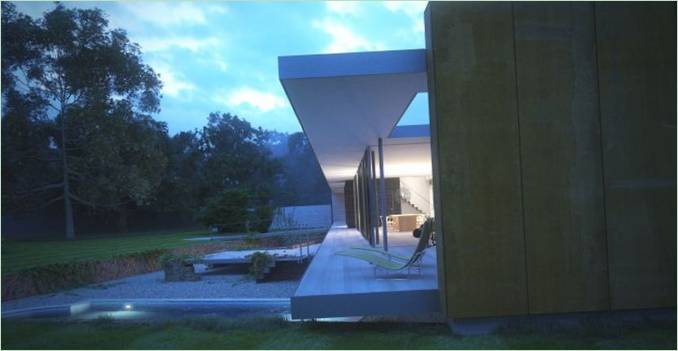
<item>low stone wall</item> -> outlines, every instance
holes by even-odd
[[[173,262],[164,265],[163,268],[165,277],[165,281],[171,282],[182,281],[196,281],[201,280],[201,276],[196,273],[194,265],[190,263],[178,262]]]

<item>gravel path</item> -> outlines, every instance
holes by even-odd
[[[194,282],[164,282],[164,273],[160,271],[125,278],[62,292],[42,295],[2,302],[2,311],[33,307],[68,304],[90,299],[159,298],[280,298],[291,297],[294,293],[304,272],[306,265],[293,262],[279,263],[266,282],[257,283],[247,276],[247,265],[229,267],[221,270],[202,274],[202,280]],[[197,267],[198,272],[204,271],[204,267]]]

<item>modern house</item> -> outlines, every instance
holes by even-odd
[[[292,316],[303,318],[439,312],[454,322],[479,318],[676,307],[676,3],[613,3],[431,2],[425,12],[426,49],[413,50],[279,57],[279,75],[283,86],[333,192],[333,226],[292,299]],[[366,262],[334,254],[339,250],[356,245],[370,245],[409,255],[416,241],[410,231],[408,213],[435,217],[436,246],[426,250],[420,273],[400,274],[377,272]],[[427,93],[430,125],[397,125],[415,97]]]

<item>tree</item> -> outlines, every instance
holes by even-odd
[[[97,131],[81,141],[77,149],[72,152],[73,162],[70,167],[75,172],[86,176],[77,179],[73,186],[74,192],[92,208],[105,207],[118,213],[118,229],[123,232],[127,232],[127,210],[130,205],[141,206],[148,205],[154,198],[163,176],[167,161],[163,145],[167,132],[167,128],[164,122],[157,122],[147,115],[133,113],[129,105],[123,101],[118,103],[106,118],[97,118],[95,127],[85,123],[79,123],[78,126],[84,126],[83,131],[76,131],[75,135],[86,135],[91,128]],[[86,121],[88,116],[78,116]]]
[[[288,205],[301,205],[326,204],[330,202],[330,191],[319,164],[314,154],[309,141],[303,132],[298,132],[289,135],[287,139],[287,146],[288,152],[282,159],[284,174],[284,178],[279,186],[277,194],[279,201]]]
[[[16,200],[46,192],[53,194],[49,202],[63,199],[67,239],[74,238],[73,202],[92,208],[101,207],[120,209],[130,202],[142,203],[150,198],[160,181],[165,162],[161,152],[161,144],[156,137],[166,131],[166,127],[152,120],[148,114],[158,112],[159,108],[161,82],[151,68],[142,62],[138,45],[130,43],[123,29],[109,30],[107,21],[99,9],[67,9],[60,3],[36,21],[16,11],[14,4],[2,2],[2,45],[3,123],[13,125],[18,128],[21,124],[35,126],[36,132],[47,134],[26,139],[37,142],[36,147],[30,147],[28,153],[46,164],[58,174],[47,173],[55,178],[51,182],[22,180],[23,186],[10,185],[11,191],[2,195]],[[15,147],[23,141],[17,139],[3,145],[3,163],[12,150],[5,150],[5,145]]]
[[[203,190],[203,195],[215,194],[222,190],[237,187],[250,189],[252,191],[265,193],[270,190],[270,185],[280,170],[280,164],[271,157],[271,153],[266,146],[266,134],[261,128],[255,129],[248,122],[230,114],[211,113],[208,118],[208,123],[201,133],[202,150],[205,158],[204,170],[205,184]]]
[[[203,205],[199,194],[204,187],[203,169],[204,165],[204,156],[202,150],[200,134],[196,131],[181,132],[171,137],[166,137],[164,147],[168,161],[166,170],[158,190],[158,194],[152,205],[157,212],[170,212],[191,213],[195,209]]]
[[[202,223],[225,223],[221,218],[232,212],[217,209],[231,208],[229,203],[236,200],[231,194],[245,192],[247,196],[248,220],[260,231],[265,231],[270,223],[271,212],[271,188],[281,170],[279,162],[273,158],[266,144],[268,134],[260,128],[255,129],[248,122],[230,114],[211,113],[208,118],[208,125],[200,132],[201,148],[203,159],[201,170],[202,180],[197,202],[206,206],[200,209]],[[226,229],[235,231],[235,227]]]
[[[206,205],[198,217],[201,223],[207,226],[217,228],[218,231],[224,233],[255,232],[266,232],[270,226],[273,218],[273,211],[270,205],[262,204],[258,198],[246,189],[240,188],[232,188],[223,191],[209,199]]]
[[[250,201],[248,192],[244,189],[226,189],[209,199],[207,204],[199,217],[200,220],[205,226],[216,227],[219,232],[224,233],[236,233],[246,231],[250,215],[248,210]]]
[[[50,143],[50,132],[49,123],[42,118],[43,113],[39,108],[35,108],[36,104],[15,91],[10,89],[5,95],[2,123],[2,181],[3,213],[8,211],[19,212],[23,210],[36,210],[43,207],[48,207],[60,199],[34,186],[38,184],[46,184],[60,175],[54,161],[58,161],[53,147]]]

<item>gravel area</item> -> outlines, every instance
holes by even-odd
[[[198,266],[196,271],[201,272],[202,280],[194,282],[164,282],[164,272],[160,271],[125,278],[62,292],[42,295],[2,302],[3,311],[33,307],[69,304],[84,300],[92,299],[157,298],[279,298],[292,297],[299,283],[307,264],[300,264],[296,262],[281,262],[272,272],[265,282],[257,283],[247,275],[248,265],[230,266],[219,270],[204,272],[204,266]]]

